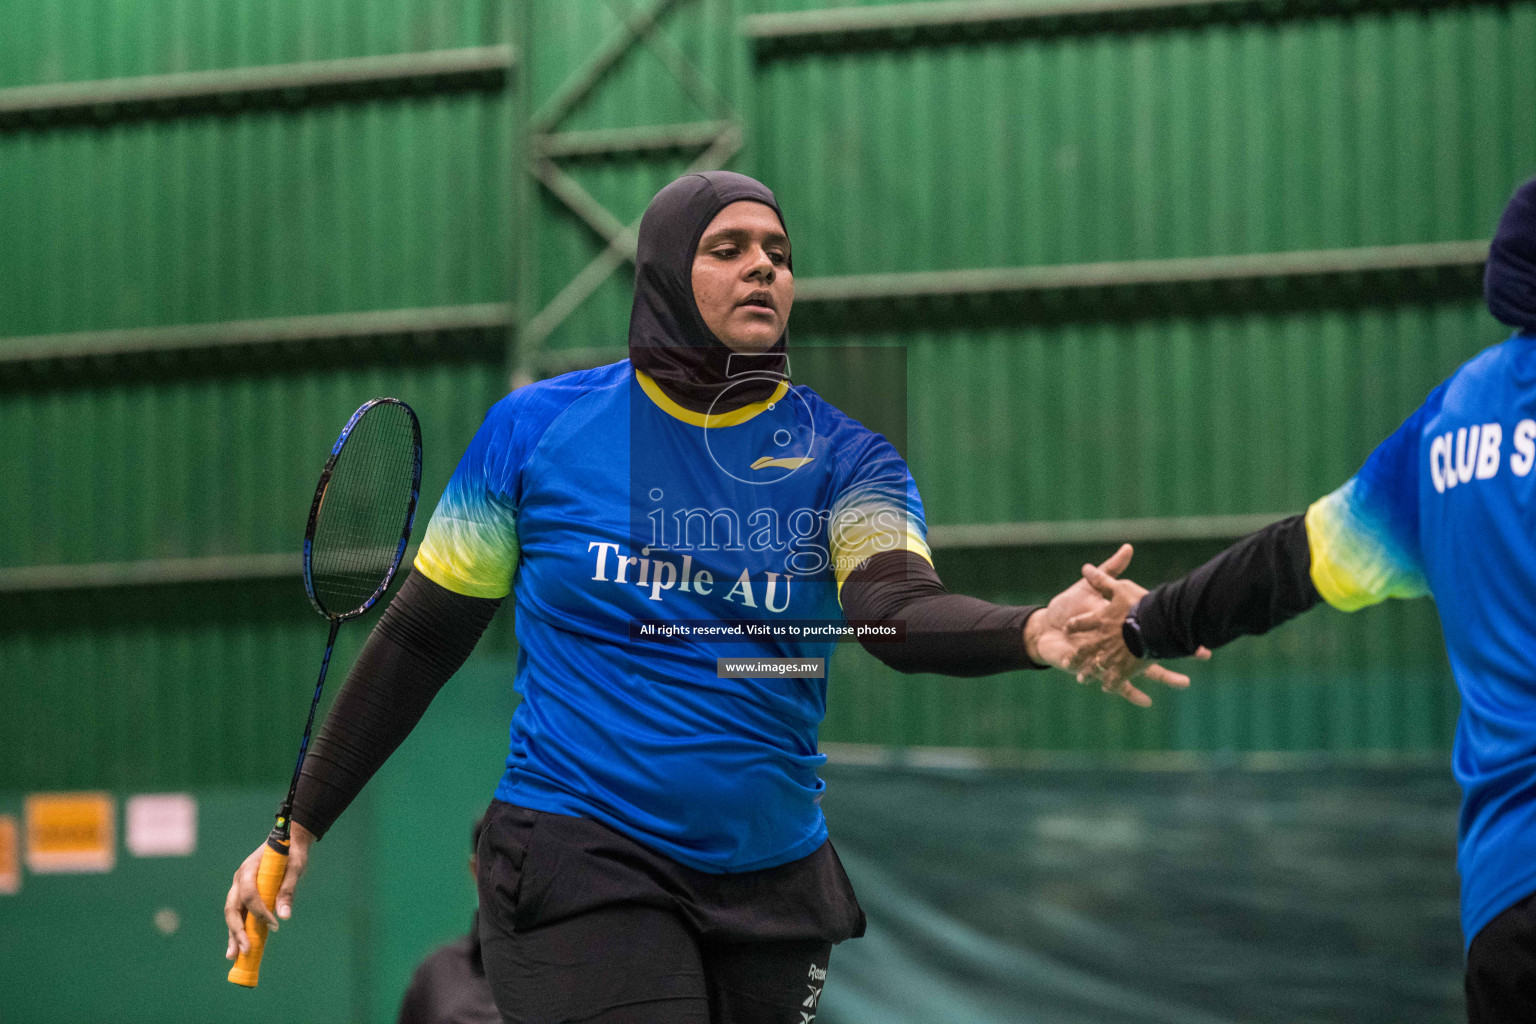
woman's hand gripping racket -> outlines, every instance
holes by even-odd
[[[303,871],[302,857],[288,861],[292,831],[291,812],[325,678],[340,624],[365,612],[383,594],[397,570],[410,538],[419,491],[422,453],[419,422],[410,407],[394,398],[377,398],[359,408],[344,427],[325,464],[311,506],[303,547],[303,581],[312,605],[331,625],[290,787],[251,876],[255,852],[237,873],[224,909],[231,936],[227,956],[237,958],[227,977],[231,983],[255,988],[268,929],[277,925],[272,913],[286,875]]]

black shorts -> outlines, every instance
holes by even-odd
[[[486,973],[503,1019],[514,1024],[559,1024],[568,1020],[607,1024],[809,1024],[814,1021],[833,943],[864,934],[865,918],[830,842],[798,861],[765,870],[734,874],[712,874],[687,868],[590,819],[541,812],[493,801],[477,852],[481,942]]]
[[[1469,1023],[1474,1024],[1529,1024],[1536,1019],[1536,893],[1504,910],[1477,933],[1469,947],[1465,983]]]

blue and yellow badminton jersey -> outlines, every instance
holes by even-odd
[[[1463,792],[1458,862],[1462,881],[1462,924],[1467,945],[1489,920],[1536,889],[1536,510],[1536,338],[1517,336],[1476,356],[1433,392],[1420,409],[1374,451],[1355,478],[1308,509],[1306,520],[1314,582],[1322,597],[1336,607],[1350,611],[1387,598],[1433,594],[1463,703],[1455,741],[1454,768]]]
[[[816,731],[825,711],[825,679],[717,679],[718,657],[830,657],[833,642],[813,635],[722,644],[695,638],[658,643],[635,638],[632,623],[837,623],[841,582],[860,561],[881,550],[908,549],[928,558],[921,504],[907,467],[891,445],[802,386],[782,383],[770,400],[711,417],[678,406],[626,361],[525,386],[495,405],[467,450],[431,519],[414,566],[436,583],[459,594],[492,598],[514,593],[519,650],[515,688],[524,697],[512,720],[510,752],[496,798],[534,809],[593,818],[686,865],[715,873],[767,868],[810,854],[826,839]]]

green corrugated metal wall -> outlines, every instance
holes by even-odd
[[[768,50],[758,59],[752,133],[757,168],[790,212],[802,277],[1222,255],[1485,238],[1513,186],[1536,167],[1536,94],[1525,71],[1536,57],[1536,6],[1300,13],[1205,22],[1169,16],[1130,32],[1084,24],[1008,35],[929,38],[920,30],[855,46],[847,40]],[[1474,300],[1407,294],[1216,308],[1198,314],[1057,309],[1045,323],[1018,324],[953,312],[938,329],[801,331],[799,342],[907,344],[910,375],[909,455],[932,524],[1295,512],[1342,481],[1456,364],[1504,335]],[[1142,713],[1044,678],[894,680],[862,652],[847,651],[823,736],[862,742],[1105,750],[1432,749],[1449,745],[1456,707],[1432,606],[1423,602],[1346,616],[1324,610],[1267,638],[1227,647],[1210,666],[1195,668],[1196,688]],[[1084,560],[1108,554],[1108,545],[938,553],[950,586],[1041,601]],[[1134,570],[1150,581],[1194,566],[1220,544],[1143,545]]]
[[[506,292],[510,107],[499,90],[384,97],[358,102],[177,114],[173,105],[158,116],[0,133],[0,195],[6,196],[7,243],[0,299],[5,334],[18,335],[500,299]],[[255,1],[217,8],[139,0],[109,4],[77,0],[30,0],[7,5],[7,31],[0,35],[0,87],[404,53],[499,43],[509,29],[497,2],[370,3],[342,0],[296,5]]]
[[[511,285],[513,94],[509,84],[445,89],[408,84],[341,97],[161,107],[83,121],[48,117],[0,130],[0,215],[8,241],[0,250],[0,337],[505,302]],[[414,404],[425,424],[425,500],[428,511],[486,407],[504,391],[506,337],[482,331],[467,341],[448,332],[0,364],[0,468],[12,485],[0,490],[0,567],[130,563],[293,552],[321,460],[350,412],[369,396],[392,393]],[[296,730],[323,642],[324,625],[307,607],[296,577],[196,584],[0,592],[0,649],[6,690],[23,713],[0,716],[0,787],[113,785],[146,787],[277,782],[289,772],[269,744],[271,707]],[[0,40],[0,85],[20,86],[480,47],[509,41],[509,11],[503,3],[336,3],[247,3],[219,9],[154,2],[13,4]],[[361,637],[354,626],[340,648],[346,658]]]
[[[12,7],[0,43],[0,87],[515,43],[518,63],[501,81],[178,111],[173,103],[135,113],[0,127],[0,337],[393,309],[510,302],[521,324],[519,372],[532,376],[622,350],[629,300],[623,260],[566,317],[543,316],[609,241],[524,169],[539,153],[618,224],[632,223],[653,191],[714,146],[766,180],[786,205],[802,282],[829,275],[1205,256],[1484,238],[1512,185],[1536,167],[1536,7],[1529,3],[1266,13],[1059,24],[754,45],[741,19],[762,9],[727,0],[244,4],[220,10],[147,2],[37,3]],[[1464,283],[1452,289],[1259,291],[1255,302],[1188,289],[1180,308],[1067,301],[1046,315],[964,303],[840,316],[833,302],[797,312],[797,346],[905,345],[910,376],[907,449],[934,525],[1292,512],[1334,485],[1459,361],[1501,336]],[[348,410],[373,393],[398,393],[420,409],[427,434],[427,505],[511,369],[496,327],[462,338],[399,336],[0,364],[0,436],[5,436],[0,567],[41,566],[272,553],[290,549],[318,460]],[[198,785],[284,775],[253,710],[303,697],[318,629],[293,579],[0,594],[0,671],[19,715],[0,718],[0,785]],[[829,741],[1070,749],[1431,749],[1446,746],[1456,705],[1429,604],[1340,616],[1324,611],[1196,669],[1197,689],[1140,714],[1054,676],[968,681],[894,677],[858,650],[845,651],[824,736]],[[952,587],[1017,600],[1049,594],[1105,546],[1033,545],[939,552]],[[1148,582],[1196,563],[1220,546],[1214,541],[1143,544],[1135,569]]]
[[[1205,25],[1150,25],[1137,32],[1094,30],[990,40],[894,43],[830,52],[769,52],[757,61],[753,135],[757,166],[795,217],[797,269],[802,275],[1141,259],[1484,238],[1514,183],[1536,166],[1536,94],[1527,71],[1536,60],[1536,7],[1516,4],[1214,20]]]
[[[96,562],[283,551],[301,536],[319,465],[349,413],[364,397],[391,392],[410,401],[434,431],[423,488],[435,496],[501,384],[499,367],[474,364],[240,375],[233,379],[151,382],[0,395],[7,435],[43,441],[7,454],[31,459],[32,488],[6,492],[8,521],[24,528],[6,535],[7,564]],[[255,773],[275,779],[289,772],[271,750],[263,708],[281,709],[282,721],[299,728],[324,640],[325,623],[311,611],[296,579],[0,595],[6,621],[0,629],[0,663],[24,713],[0,717],[1,776],[14,786],[239,784]],[[364,629],[344,629],[337,664],[347,664]]]

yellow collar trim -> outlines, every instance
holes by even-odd
[[[647,396],[661,409],[674,418],[694,426],[713,428],[734,426],[748,421],[783,398],[789,387],[788,381],[781,380],[769,398],[725,413],[713,414],[695,412],[682,406],[666,395],[659,385],[646,372],[635,370],[636,379]]]

